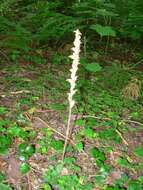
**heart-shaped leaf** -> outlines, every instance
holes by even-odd
[[[76,147],[79,153],[80,152],[82,151],[84,146],[82,142],[80,142],[76,144]]]
[[[22,163],[20,166],[20,171],[22,174],[26,174],[28,171],[29,173],[30,167],[27,163]]]
[[[86,70],[92,72],[96,72],[101,70],[103,68],[97,63],[90,63],[92,64],[87,64],[85,67]]]
[[[51,146],[56,150],[58,150],[56,151],[62,150],[63,146],[63,141],[59,140],[54,140],[56,141],[53,141]]]
[[[104,162],[106,159],[105,154],[95,147],[90,150],[90,151],[93,157],[96,161],[98,160]]]
[[[103,26],[99,24],[95,24],[97,25],[91,25],[90,29],[91,27],[91,29],[96,31],[99,35],[103,37],[104,36],[110,36],[115,37],[116,36],[116,32],[113,30],[111,26]]]

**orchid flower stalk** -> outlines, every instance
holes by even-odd
[[[78,66],[80,63],[80,55],[79,57],[80,52],[81,38],[81,34],[79,30],[77,29],[75,32],[74,30],[75,34],[75,38],[74,43],[73,41],[74,47],[72,49],[73,52],[72,55],[68,56],[73,60],[72,63],[72,68],[70,69],[71,75],[70,79],[67,79],[67,80],[70,84],[70,92],[68,93],[69,109],[67,125],[65,141],[64,146],[62,158],[62,160],[64,159],[67,146],[69,137],[70,129],[71,118],[72,110],[73,106],[74,108],[75,102],[73,98],[73,97],[75,94],[77,90],[76,91],[76,86],[77,76]]]

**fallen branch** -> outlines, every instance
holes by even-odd
[[[10,92],[10,94],[15,95],[25,93],[31,93],[31,91],[27,90],[22,90],[20,91],[16,91]]]
[[[134,123],[135,124],[142,125],[143,127],[143,123],[137,121],[125,119],[121,120],[128,123]]]
[[[84,115],[80,117],[83,118],[92,118],[100,120],[111,120],[111,118],[104,118],[106,117],[102,118],[95,116],[88,115]]]
[[[124,144],[128,146],[129,145],[127,141],[125,139],[121,133],[117,128],[116,130],[115,130],[122,140]]]
[[[48,128],[59,135],[65,139],[65,135],[55,129],[48,125],[45,121],[38,117],[33,117],[33,119],[37,119],[42,123]],[[68,139],[72,144],[76,144],[69,138]]]
[[[100,120],[105,120],[109,121],[113,119],[111,118],[104,117],[102,118],[96,116],[88,115],[84,115],[80,117],[83,118],[94,118]],[[121,119],[121,121],[129,123],[134,123],[135,124],[142,125],[143,127],[143,123],[136,121],[128,119]]]
[[[43,110],[39,109],[38,111],[37,108],[35,112],[40,113],[55,112],[55,110]]]
[[[30,178],[30,174],[28,172],[27,176],[28,188],[28,190],[32,190]]]
[[[33,119],[37,119],[42,123],[48,128],[59,135],[65,139],[67,137],[65,135],[55,129],[48,125],[45,121],[38,117],[33,117]],[[75,147],[76,147],[76,145],[73,140],[68,137],[69,142]],[[83,153],[87,156],[89,155],[83,150],[82,149],[82,153]],[[28,117],[28,119],[29,119],[29,118]]]

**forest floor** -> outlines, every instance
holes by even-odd
[[[142,83],[143,75],[140,71],[115,70],[114,65],[102,73],[102,78],[98,73],[98,80],[93,76],[89,85],[87,82],[86,95],[87,102],[82,103],[79,93],[77,96],[77,105],[73,113],[72,118],[73,131],[66,155],[65,164],[57,172],[57,165],[60,166],[65,136],[68,104],[67,99],[68,85],[65,79],[69,76],[68,68],[63,65],[50,67],[46,64],[34,66],[35,65],[2,65],[0,75],[0,130],[1,134],[0,141],[0,150],[3,154],[0,155],[0,177],[5,176],[1,183],[10,185],[12,189],[19,190],[33,190],[46,189],[61,190],[60,185],[64,184],[66,190],[70,189],[71,183],[79,183],[79,189],[86,189],[101,190],[110,187],[121,187],[127,189],[134,186],[138,190],[142,189],[143,181],[143,108],[141,101],[142,99],[142,92],[138,100],[124,100],[120,93],[123,80],[127,85],[129,76],[137,76]],[[73,175],[77,177],[75,180],[67,177]],[[65,185],[68,181],[70,186]],[[57,173],[52,173],[54,169]],[[48,174],[51,174],[51,178],[49,178]],[[112,78],[108,81],[108,77]],[[68,178],[60,178],[64,176]],[[51,182],[46,182],[51,179]],[[119,75],[117,77],[116,71]]]

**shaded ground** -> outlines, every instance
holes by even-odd
[[[64,137],[60,134],[65,134],[66,122],[66,111],[67,104],[66,95],[68,88],[67,82],[65,84],[66,76],[65,68],[61,66],[57,69],[53,67],[49,73],[48,69],[48,65],[32,67],[32,65],[16,67],[17,66],[2,66],[0,74],[0,107],[6,107],[8,111],[0,117],[1,120],[10,120],[9,124],[5,127],[9,128],[11,124],[16,123],[25,131],[35,131],[36,135],[34,138],[29,138],[29,142],[35,146],[36,152],[25,162],[29,163],[31,170],[28,174],[22,176],[19,170],[19,165],[22,161],[19,159],[18,150],[18,145],[24,141],[19,137],[14,137],[13,142],[9,149],[9,152],[5,155],[0,156],[0,170],[6,174],[6,182],[10,184],[15,190],[21,188],[27,190],[38,190],[43,182],[43,174],[47,169],[49,165],[56,165],[61,158],[62,150],[58,151],[50,147],[46,150],[39,151],[41,139],[48,138],[46,135],[41,129],[46,128],[52,128],[53,134],[52,139],[64,141]],[[143,176],[143,159],[142,155],[143,141],[143,126],[141,123],[143,110],[142,105],[138,102],[133,102],[134,106],[130,109],[130,105],[122,107],[119,111],[114,112],[114,107],[109,110],[110,105],[106,106],[105,102],[101,102],[102,110],[102,114],[97,112],[89,114],[87,115],[94,115],[96,118],[84,118],[83,113],[76,110],[72,117],[73,117],[73,124],[76,117],[80,118],[88,125],[92,120],[92,130],[93,134],[86,136],[84,129],[85,125],[77,123],[74,128],[72,138],[75,143],[81,140],[84,145],[84,151],[79,152],[75,149],[72,151],[67,153],[66,156],[75,157],[76,159],[76,163],[81,169],[78,173],[78,175],[86,175],[88,182],[93,182],[95,185],[95,177],[104,175],[104,184],[113,185],[116,180],[120,179],[122,175],[126,175],[131,180],[137,180],[139,176]],[[105,168],[99,169],[94,158],[90,155],[90,150],[92,147],[96,147],[104,152],[106,157],[105,165],[112,167],[108,173]],[[70,174],[70,170],[66,167],[62,175]],[[136,118],[130,114],[139,112],[140,117]],[[140,147],[140,151],[135,154],[135,149]],[[124,187],[128,186],[125,180]],[[115,112],[115,118],[112,114]],[[117,125],[116,129],[113,125]],[[111,131],[114,127],[115,131]],[[78,138],[78,134],[80,134],[79,140]],[[113,138],[116,134],[117,138]],[[93,189],[97,189],[96,185]],[[29,123],[25,123],[26,120]],[[100,102],[100,97],[98,98]]]

